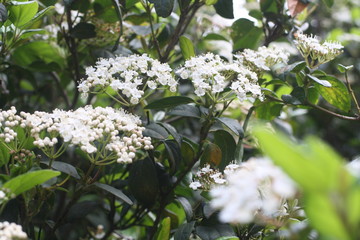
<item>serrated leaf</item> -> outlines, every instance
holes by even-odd
[[[106,184],[100,183],[96,182],[98,183],[94,183],[94,185],[112,194],[117,197],[117,198],[130,205],[134,204],[133,203],[130,198],[125,195],[122,191],[111,186]]]
[[[183,56],[185,60],[191,59],[190,58],[195,56],[195,50],[193,44],[191,40],[184,36],[181,36],[179,39],[180,48]]]
[[[38,10],[38,5],[37,1],[29,1],[25,2],[17,1],[12,1],[12,5],[9,6],[9,18],[12,23],[17,27],[20,27],[25,24],[29,22],[36,14]]]
[[[217,15],[218,14],[222,17],[229,19],[234,19],[233,0],[218,0],[214,5]]]
[[[176,106],[184,104],[192,103],[194,102],[192,98],[181,96],[170,96],[172,97],[168,97],[157,100],[151,103],[144,107],[144,109],[157,109],[172,108]]]
[[[174,7],[174,0],[158,0],[154,1],[154,4],[157,15],[159,15],[159,16],[164,18],[169,17]]]
[[[18,176],[6,182],[3,186],[3,188],[9,189],[13,194],[18,195],[28,190],[29,190],[37,185],[41,184],[52,178],[60,175],[61,174],[59,171],[47,170],[37,170],[39,171],[28,172],[24,174]]]
[[[315,83],[314,85],[316,89],[324,99],[332,105],[346,112],[348,112],[351,108],[351,97],[349,92],[346,86],[343,82],[336,78],[331,76],[323,76],[322,78],[326,80],[333,87],[324,87],[323,85]]]

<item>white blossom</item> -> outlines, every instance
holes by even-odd
[[[300,32],[295,34],[295,44],[301,54],[305,59],[307,63],[310,68],[315,68],[320,65],[327,62],[332,60],[343,52],[343,47],[340,43],[327,41],[320,43],[319,39],[315,36],[304,34]]]
[[[21,226],[14,223],[10,223],[6,221],[4,222],[0,222],[0,240],[17,240],[28,239],[27,234],[24,232],[23,231]]]
[[[14,107],[7,111],[0,111],[0,125],[2,132],[0,136],[6,143],[9,138],[12,142],[16,136],[16,132],[11,128],[6,126],[19,126],[28,130],[30,134],[34,139],[34,145],[42,149],[51,148],[55,146],[58,142],[58,137],[62,138],[65,144],[78,146],[83,151],[89,154],[96,153],[99,149],[99,144],[103,144],[105,151],[109,151],[116,155],[117,162],[122,163],[130,163],[135,156],[136,150],[142,148],[146,150],[153,148],[150,138],[142,136],[142,132],[145,128],[141,126],[141,121],[139,117],[130,113],[126,113],[123,109],[117,110],[110,107],[103,108],[99,107],[86,106],[73,111],[67,111],[56,109],[52,112],[45,112],[37,111],[32,114],[24,112],[17,115]]]
[[[179,68],[176,72],[181,79],[190,79],[195,89],[195,94],[200,97],[205,95],[207,93],[213,96],[224,91],[226,87],[230,86],[230,87],[237,95],[241,102],[247,99],[247,93],[251,93],[252,97],[257,98],[261,98],[261,89],[257,82],[258,80],[257,75],[245,66],[238,62],[236,63],[228,63],[221,59],[219,55],[215,55],[211,53],[207,53],[207,54],[194,57],[186,61],[183,67]]]
[[[265,71],[269,71],[271,67],[279,63],[287,64],[288,60],[290,54],[282,48],[269,47],[261,46],[257,51],[249,49],[246,49],[242,52],[235,55],[240,63],[244,64],[244,65],[249,67],[253,71],[259,73]]]
[[[211,206],[220,210],[220,220],[224,222],[237,223],[249,223],[253,221],[257,215],[263,215],[267,217],[272,217],[277,216],[277,213],[283,209],[284,199],[293,198],[296,192],[296,186],[289,177],[279,168],[273,165],[271,161],[263,159],[252,159],[243,163],[239,167],[231,166],[232,171],[228,171],[226,175],[227,185],[213,185],[210,193],[212,197]]]
[[[176,92],[177,82],[171,74],[172,70],[168,64],[162,63],[143,54],[143,55],[120,56],[115,58],[101,59],[96,63],[95,67],[90,67],[86,68],[86,72],[87,78],[81,81],[78,87],[79,91],[85,94],[98,91],[103,90],[109,87],[123,95],[132,104],[137,104],[144,95],[147,86],[153,90],[159,87],[169,87],[170,91]]]

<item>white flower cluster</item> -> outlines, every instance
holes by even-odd
[[[6,221],[4,222],[0,222],[0,240],[17,240],[28,239],[27,234],[24,232],[23,231],[21,226],[14,223],[10,223]]]
[[[276,217],[284,203],[284,199],[288,199],[293,198],[296,192],[295,184],[292,181],[281,169],[272,164],[271,160],[261,159],[252,159],[241,164],[239,168],[226,176],[227,185],[221,186],[214,186],[210,193],[212,197],[211,206],[220,210],[220,220],[224,222],[237,223],[251,223],[256,217],[265,216],[268,218]]]
[[[4,139],[5,143],[8,143],[12,141],[17,137],[17,133],[13,130],[14,127],[19,125],[21,123],[22,119],[20,116],[16,115],[16,111],[17,112],[15,107],[11,107],[9,110],[5,111],[0,111],[0,139]]]
[[[301,54],[305,59],[307,63],[310,68],[315,68],[320,65],[329,61],[330,61],[343,52],[343,47],[340,43],[327,41],[320,43],[316,36],[308,35],[301,33],[295,33],[295,44]]]
[[[196,96],[203,96],[207,93],[213,96],[224,91],[226,87],[230,86],[231,89],[237,94],[240,101],[243,101],[247,99],[246,94],[250,92],[253,98],[261,98],[261,89],[257,82],[258,80],[257,74],[242,64],[238,63],[228,63],[221,59],[219,55],[215,55],[211,53],[207,53],[207,54],[194,57],[186,61],[183,67],[177,70],[177,74],[183,79],[190,79],[194,86]]]
[[[287,64],[288,60],[290,54],[282,48],[268,47],[262,46],[256,51],[250,49],[246,49],[242,52],[241,52],[234,56],[237,57],[239,62],[247,66],[253,71],[257,73],[260,73],[264,71],[269,71],[271,67],[278,63],[282,63]]]
[[[86,68],[87,78],[80,83],[78,87],[79,91],[85,94],[94,91],[103,90],[109,86],[113,89],[129,99],[131,104],[137,104],[143,95],[146,88],[146,86],[153,90],[157,89],[159,85],[170,87],[170,91],[175,92],[176,90],[177,83],[172,74],[172,70],[169,65],[165,63],[161,63],[157,60],[151,58],[144,54],[145,55],[118,56],[120,57],[105,59],[101,59],[97,62],[95,67],[90,67]]]
[[[202,168],[197,172],[195,177],[196,181],[193,181],[189,186],[191,189],[196,190],[200,189],[205,190],[210,190],[210,188],[214,185],[218,184],[219,185],[226,184],[227,182],[226,177],[229,173],[230,174],[240,167],[240,165],[235,164],[231,164],[225,167],[224,174],[215,169],[212,169],[208,163],[207,165]]]
[[[145,128],[141,126],[141,121],[138,116],[127,113],[123,109],[117,110],[110,107],[103,108],[99,107],[86,106],[73,111],[67,111],[56,109],[50,113],[37,111],[32,114],[23,112],[18,116],[14,107],[10,110],[0,112],[1,119],[4,123],[5,127],[3,131],[11,126],[19,126],[30,130],[30,134],[34,139],[34,145],[40,148],[53,147],[58,141],[59,135],[65,143],[79,146],[81,150],[89,154],[95,153],[99,150],[95,145],[101,143],[105,144],[105,150],[113,152],[117,155],[117,162],[122,163],[130,163],[135,156],[136,149],[143,148],[146,150],[153,148],[150,137],[143,137],[142,132]],[[0,135],[1,138],[12,141],[16,136],[16,132],[12,135],[8,136],[11,129],[6,134]]]

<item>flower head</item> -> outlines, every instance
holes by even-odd
[[[253,221],[257,215],[263,215],[269,217],[276,216],[280,210],[284,202],[283,200],[294,196],[296,192],[295,186],[291,179],[279,168],[273,165],[271,161],[262,159],[252,159],[243,163],[238,167],[230,167],[231,171],[227,173],[226,177],[227,185],[219,186],[214,185],[210,193],[213,198],[211,202],[211,206],[220,210],[220,220],[224,222],[239,223],[249,223]]]
[[[296,33],[295,38],[295,44],[301,54],[306,60],[307,64],[310,68],[315,68],[322,64],[332,60],[343,52],[343,47],[340,43],[336,42],[324,41],[326,42],[321,43],[316,36],[308,35],[301,33]]]
[[[250,93],[255,98],[261,98],[261,89],[257,82],[258,79],[256,73],[252,71],[242,64],[236,63],[228,63],[221,59],[219,55],[215,55],[211,53],[207,53],[207,54],[194,57],[186,61],[183,67],[177,70],[177,74],[183,79],[190,79],[195,89],[195,94],[200,97],[205,95],[207,93],[211,96],[215,96],[223,92],[226,87],[230,87],[237,95],[241,102],[247,99],[247,94]]]
[[[14,223],[10,223],[6,221],[4,222],[0,222],[0,239],[3,240],[17,240],[28,239],[27,236],[28,235],[24,232],[23,231],[21,226]]]
[[[177,82],[173,77],[171,73],[172,70],[167,63],[161,63],[157,60],[151,58],[144,54],[145,55],[118,56],[120,57],[105,59],[101,59],[96,63],[95,67],[90,67],[86,68],[86,72],[87,78],[80,82],[78,89],[84,94],[106,90],[108,86],[120,94],[119,99],[118,97],[119,102],[126,104],[137,104],[144,95],[146,89],[156,90],[160,86],[169,87],[172,92],[176,91]]]

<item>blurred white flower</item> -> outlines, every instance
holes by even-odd
[[[27,234],[24,232],[23,231],[21,226],[14,223],[10,223],[6,221],[4,222],[0,222],[0,239],[3,240],[19,240],[28,239]]]
[[[296,187],[292,180],[279,168],[272,164],[271,160],[261,159],[252,159],[243,163],[232,172],[228,172],[226,176],[227,184],[222,186],[218,186],[214,185],[210,192],[212,197],[211,206],[220,210],[220,220],[224,222],[237,223],[248,223],[253,222],[257,215],[262,215],[269,218],[277,216],[283,210],[284,199],[293,198],[296,192]]]

